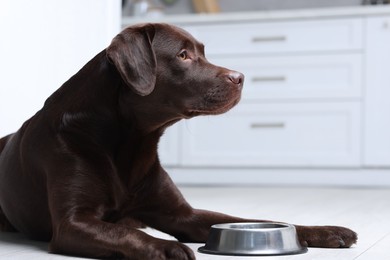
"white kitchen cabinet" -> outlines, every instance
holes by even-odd
[[[254,12],[234,14],[200,15],[163,17],[150,22],[167,22],[183,27],[206,45],[206,57],[213,63],[243,72],[246,76],[242,99],[239,105],[224,115],[193,118],[180,123],[172,133],[166,136],[160,148],[161,156],[174,180],[183,183],[247,183],[320,184],[327,183],[345,185],[390,185],[390,6],[380,6],[372,7],[363,6],[351,8],[338,8],[304,11]],[[125,18],[124,25],[145,22],[145,19]]]
[[[284,56],[272,56],[260,57],[256,56],[246,57],[216,57],[212,56],[209,60],[216,64],[239,71],[244,72],[245,76],[245,82],[243,90],[243,102],[256,102],[276,100],[292,100],[304,99],[308,101],[330,99],[352,99],[359,100],[362,96],[362,63],[363,56],[359,53],[345,54],[292,55]]]
[[[262,104],[247,104],[243,103],[224,116],[199,117],[187,121],[186,124],[189,130],[183,129],[182,144],[182,164],[193,167],[201,165],[225,167],[230,166],[241,167],[284,167],[293,166],[318,167],[355,166],[360,164],[360,105],[355,102],[345,103],[329,102],[325,104],[312,103],[286,104],[282,103]]]
[[[364,142],[364,165],[380,167],[390,166],[390,16],[382,16],[367,19],[366,56],[365,73],[366,71],[365,83],[366,87],[364,105],[365,103],[364,117],[365,121]]]
[[[224,24],[220,24],[184,25],[183,27],[206,45],[207,54],[214,55],[239,54],[250,54],[254,53],[271,54],[278,54],[294,52],[326,51],[339,50],[360,50],[362,47],[362,19],[345,19],[341,20],[325,20],[315,19],[300,21],[281,21],[270,23],[258,22],[232,23],[228,21]]]
[[[181,140],[181,165],[191,167],[326,167],[358,167],[362,166],[361,134],[362,122],[361,117],[362,83],[363,43],[363,19],[346,17],[329,20],[325,19],[315,19],[302,21],[254,22],[184,26],[206,45],[206,52],[211,62],[243,72],[246,77],[241,104],[225,116],[193,119],[187,123],[189,131],[182,131]]]
[[[181,157],[180,150],[180,142],[179,138],[181,135],[180,127],[180,123],[178,123],[168,128],[163,135],[159,144],[158,143],[159,155],[159,159],[167,166],[171,166],[178,165],[180,162],[180,155]]]

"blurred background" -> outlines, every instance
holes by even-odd
[[[390,6],[386,0],[194,0],[17,0],[0,0],[0,137],[18,130],[21,124],[41,108],[46,98],[96,54],[107,46],[115,35],[124,27],[143,22],[167,22],[183,27],[206,45],[206,55],[211,62],[243,72],[246,76],[242,102],[226,115],[194,118],[171,127],[164,136],[160,146],[161,159],[175,181],[180,184],[193,185],[234,185],[239,184],[365,186],[390,186]]]

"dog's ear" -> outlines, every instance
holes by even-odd
[[[155,54],[152,46],[152,42],[155,32],[154,25],[143,25],[145,26],[133,27],[129,27],[116,36],[106,50],[107,56],[110,62],[114,64],[126,84],[136,93],[142,96],[149,95],[154,89],[156,81],[156,67],[157,67]]]

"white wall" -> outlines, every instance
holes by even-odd
[[[120,31],[121,7],[121,0],[0,0],[0,7],[0,137],[17,130],[25,120],[32,116],[38,110],[42,107],[43,103],[49,95],[61,86],[64,81],[74,74],[89,60],[108,45],[113,37]]]

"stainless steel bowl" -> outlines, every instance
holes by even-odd
[[[243,255],[254,256],[277,255],[297,254],[304,253],[308,250],[307,248],[301,246],[298,240],[295,227],[291,224],[275,223],[231,223],[227,224],[212,225],[206,245],[197,250],[202,253],[224,255],[245,256]]]

